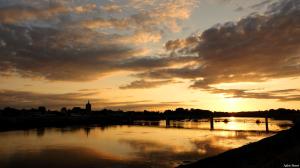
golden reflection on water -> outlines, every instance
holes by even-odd
[[[140,122],[132,126],[94,127],[96,126],[86,127],[50,128],[45,129],[21,131],[0,132],[0,163],[1,167],[26,167],[38,166],[37,164],[42,162],[46,167],[64,166],[65,167],[101,167],[123,167],[172,167],[186,161],[193,161],[210,156],[256,141],[274,134],[274,133],[264,133],[264,123],[256,124],[255,120],[246,118],[217,118],[214,123],[216,128],[212,132],[209,128],[209,122],[201,121],[171,121],[168,127],[166,121],[152,122]],[[283,129],[278,125],[279,121],[270,120],[270,130],[275,132]],[[245,130],[243,131],[233,131],[235,130]],[[72,161],[76,159],[76,164]],[[223,121],[227,119],[228,123]],[[50,162],[54,164],[45,164]],[[37,159],[40,162],[36,163]]]

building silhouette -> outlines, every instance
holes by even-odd
[[[89,101],[88,102],[86,105],[86,112],[91,112],[92,111],[92,107]]]

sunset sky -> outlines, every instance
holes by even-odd
[[[51,109],[59,109],[63,107],[83,106],[89,99],[93,105],[93,109],[100,109],[104,108],[130,110],[157,110],[174,109],[178,107],[207,109],[217,111],[239,111],[262,110],[274,108],[283,108],[300,109],[300,0],[109,0],[0,0],[0,109],[9,106],[19,108],[29,108],[43,105]]]

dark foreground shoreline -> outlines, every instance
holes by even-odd
[[[299,123],[288,130],[282,131],[277,134],[267,138],[261,140],[257,142],[251,143],[242,147],[228,151],[213,157],[206,158],[190,164],[184,165],[180,165],[178,168],[228,168],[269,168],[300,167],[300,127]]]

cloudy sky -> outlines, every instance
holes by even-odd
[[[234,111],[263,110],[273,108],[300,108],[300,0],[148,0],[0,0],[0,109],[7,106],[26,108],[44,105],[55,110],[63,107],[82,106],[89,99],[96,109],[107,108],[129,110],[156,110],[173,109],[178,107],[206,109],[220,111]]]

